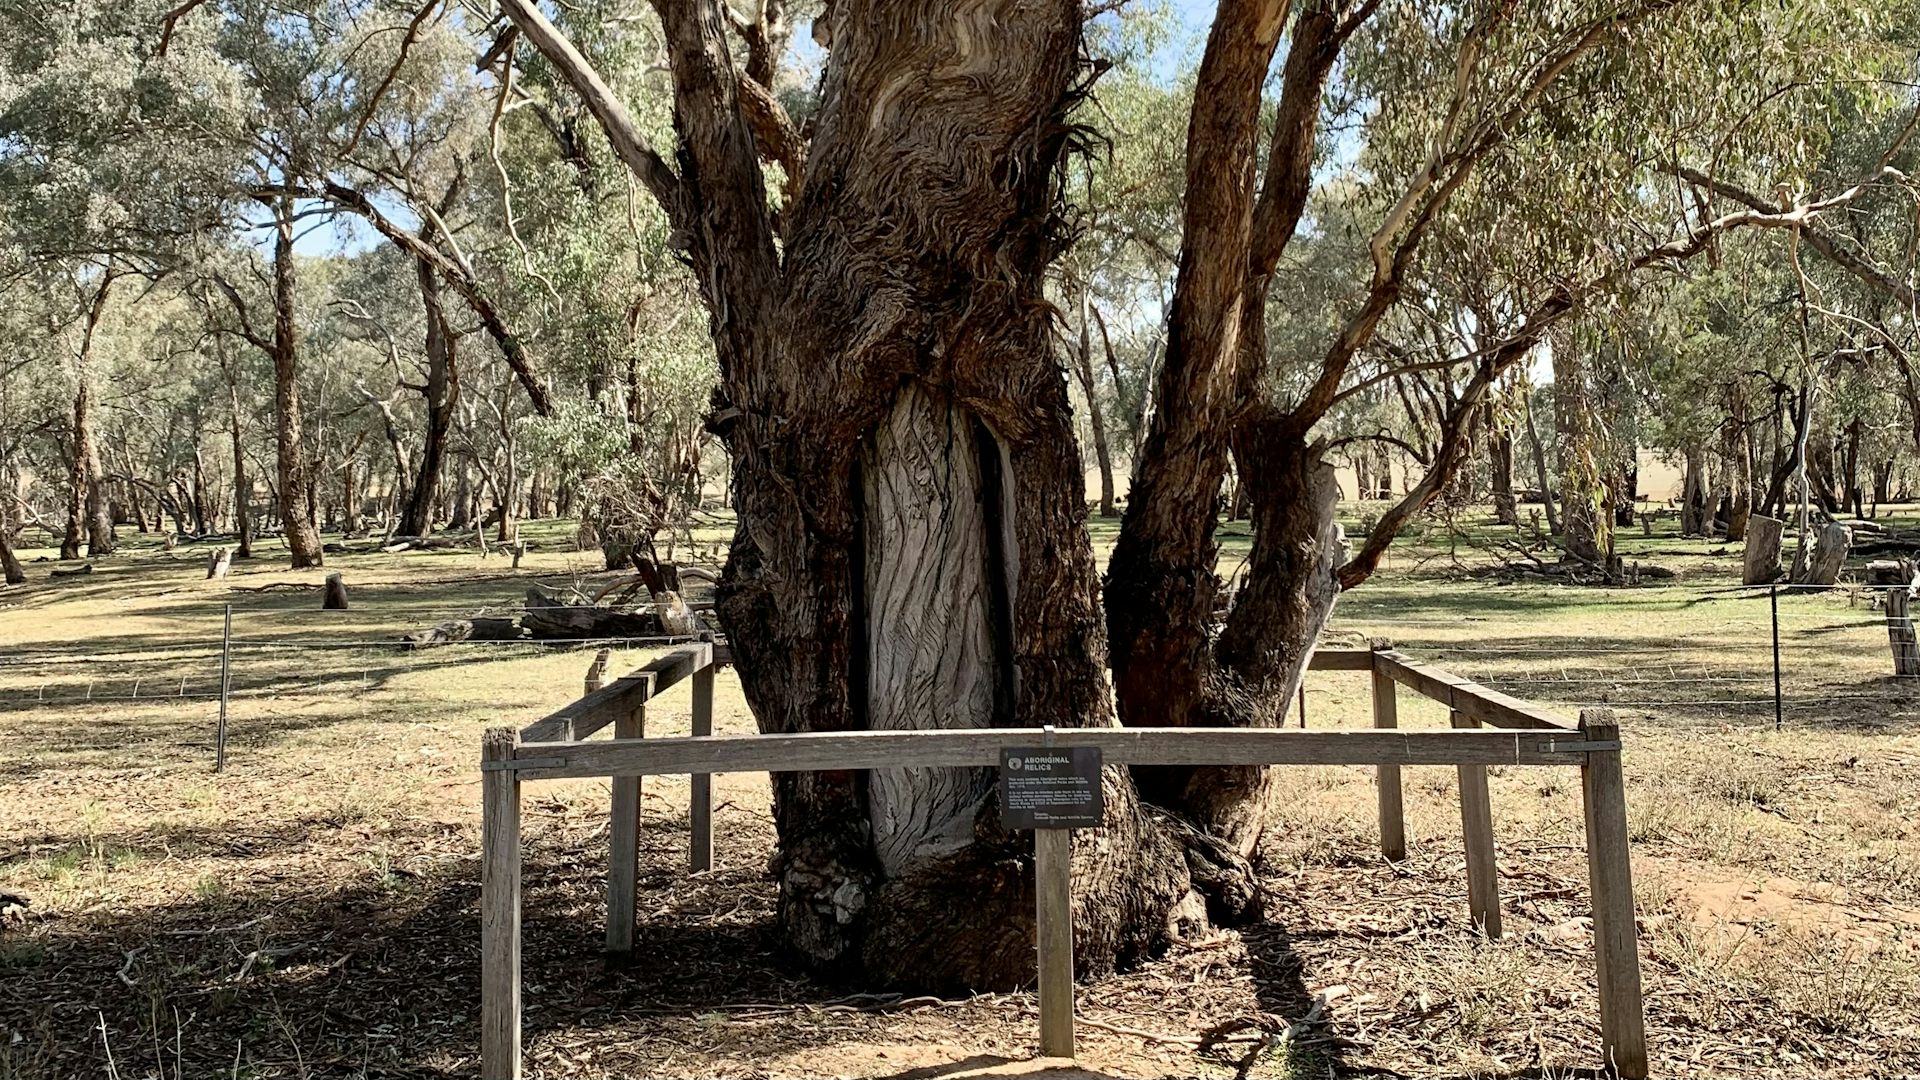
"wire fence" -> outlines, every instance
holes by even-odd
[[[1753,588],[1671,586],[1623,591],[1562,590],[1521,600],[1496,595],[1479,611],[1472,600],[1449,597],[1426,602],[1460,607],[1459,613],[1395,609],[1394,601],[1361,595],[1337,608],[1326,640],[1349,645],[1368,638],[1389,637],[1398,648],[1501,692],[1565,710],[1602,705],[1690,722],[1775,724],[1833,718],[1867,722],[1906,711],[1920,677],[1894,675],[1881,599],[1888,586],[1851,585],[1819,590],[1782,585]],[[555,657],[572,652],[661,649],[697,639],[686,635],[466,640],[422,648],[398,635],[322,636],[251,626],[252,633],[221,638],[221,613],[217,609],[141,618],[166,630],[107,639],[105,646],[73,642],[0,647],[0,711],[219,701],[244,701],[373,691],[409,674],[476,664]],[[517,608],[481,603],[469,608],[399,608],[422,628],[438,621],[518,614]],[[252,609],[246,617],[256,623],[278,613]]]

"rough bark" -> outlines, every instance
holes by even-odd
[[[12,547],[4,523],[0,523],[0,574],[4,575],[4,583],[8,585],[24,584],[27,580],[27,576]]]
[[[1729,508],[1726,533],[1729,542],[1745,540],[1752,509],[1753,486],[1745,398],[1738,384],[1729,387],[1727,398],[1727,416],[1722,428],[1722,454],[1729,476]]]
[[[1518,526],[1519,520],[1513,486],[1513,445],[1511,432],[1504,428],[1492,433],[1488,441],[1490,484],[1496,519],[1503,525]]]
[[[59,556],[63,560],[80,559],[83,537],[90,556],[110,554],[114,548],[113,524],[105,492],[105,475],[97,448],[92,419],[93,374],[91,365],[95,335],[115,279],[111,271],[103,273],[87,311],[74,367],[76,382],[71,433],[71,460],[67,522]]]
[[[671,55],[682,167],[698,186],[674,177],[575,64],[569,75],[690,242],[689,255],[710,311],[723,375],[712,421],[733,458],[739,527],[718,596],[748,700],[764,731],[818,731],[937,721],[926,715],[887,720],[895,683],[876,696],[871,648],[903,641],[904,625],[976,626],[980,601],[936,592],[931,606],[903,607],[892,589],[913,587],[907,568],[922,559],[978,561],[1005,580],[1004,658],[985,675],[985,686],[1013,688],[1006,722],[1017,726],[1110,724],[1092,554],[1084,529],[1084,485],[1063,376],[1053,363],[1042,278],[1053,244],[1053,169],[1066,139],[1081,24],[1077,4],[1057,0],[959,19],[947,3],[836,3],[822,24],[832,41],[802,189],[782,217],[785,245],[778,258],[753,139],[742,115],[724,27],[714,4],[664,1],[658,6]],[[938,986],[1016,985],[1029,979],[1032,899],[1022,864],[1028,840],[999,832],[990,801],[919,818],[888,842],[886,861],[874,841],[870,776],[784,773],[774,780],[781,926],[788,945],[814,964],[857,966],[872,980]],[[1084,972],[1108,969],[1164,940],[1167,916],[1189,891],[1181,850],[1140,806],[1126,775],[1109,773],[1109,829],[1075,848],[1077,953]],[[883,526],[869,555],[867,466],[887,475],[917,453],[934,473],[871,493],[892,521],[931,521],[943,489],[984,516],[955,549],[932,552]],[[564,68],[569,57],[543,40],[538,12],[516,0],[504,6],[529,37]],[[883,803],[903,805],[898,783],[970,791],[966,778],[881,779]],[[926,658],[907,654],[888,670],[923,671]],[[963,838],[952,849],[913,840],[924,835]]]
[[[279,478],[279,511],[293,569],[322,566],[324,558],[319,535],[311,516],[311,479],[303,441],[298,379],[298,344],[295,317],[296,274],[293,247],[293,204],[290,196],[279,196],[269,200],[276,219],[273,265],[274,315],[271,356],[274,368],[277,470]]]
[[[455,352],[457,344],[445,318],[438,277],[432,266],[424,260],[416,260],[416,273],[425,315],[425,351],[427,370],[423,393],[426,422],[418,468],[410,487],[409,499],[399,530],[402,535],[430,535],[434,521],[434,507],[459,394]]]
[[[1824,587],[1836,584],[1849,552],[1852,532],[1844,525],[1830,521],[1814,534],[1810,552],[1797,552],[1794,562],[1797,573],[1793,576],[1794,583]]]
[[[1594,425],[1584,365],[1577,344],[1569,334],[1557,341],[1553,354],[1555,419],[1561,463],[1562,519],[1563,550],[1570,559],[1603,567],[1612,553],[1611,516],[1605,508],[1605,489],[1595,469],[1601,457],[1601,435]]]
[[[1767,584],[1776,581],[1782,576],[1781,557],[1785,527],[1784,521],[1764,515],[1754,514],[1750,518],[1743,558],[1743,583],[1748,585]]]
[[[1244,317],[1251,287],[1248,263],[1219,253],[1251,252],[1254,238],[1256,157],[1262,84],[1283,25],[1287,5],[1256,0],[1227,0],[1219,6],[1196,78],[1197,107],[1189,125],[1182,249],[1155,407],[1137,462],[1121,534],[1109,564],[1105,593],[1113,678],[1123,724],[1193,724],[1214,713],[1205,700],[1215,671],[1209,631],[1217,598],[1215,522],[1217,503],[1227,466],[1232,421],[1243,404],[1243,363],[1255,358],[1240,336],[1260,321]]]

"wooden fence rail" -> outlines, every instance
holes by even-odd
[[[1162,728],[911,730],[732,736],[712,736],[713,671],[728,659],[724,644],[699,643],[674,650],[526,728],[489,730],[482,746],[482,1063],[485,1080],[517,1080],[521,1076],[519,784],[529,780],[607,776],[613,780],[607,949],[625,954],[633,945],[641,777],[686,773],[694,776],[690,865],[695,872],[712,867],[712,773],[996,766],[1003,748],[1033,745],[1098,748],[1108,765],[1371,765],[1377,769],[1381,850],[1389,860],[1406,856],[1400,768],[1452,764],[1458,771],[1470,917],[1489,938],[1502,934],[1487,766],[1579,766],[1581,772],[1604,1064],[1623,1078],[1642,1078],[1648,1070],[1618,724],[1607,709],[1584,710],[1578,724],[1377,644],[1371,649],[1319,650],[1309,668],[1371,673],[1373,728],[1358,730]],[[692,736],[644,739],[644,707],[655,695],[689,678],[693,686]],[[1036,928],[1041,941],[1070,939],[1065,858],[1042,859],[1059,880],[1035,881],[1041,904]],[[1071,989],[1041,982],[1044,1051],[1071,1053]],[[1396,688],[1402,685],[1447,707],[1451,730],[1399,731]],[[586,741],[609,724],[615,729],[609,741]]]

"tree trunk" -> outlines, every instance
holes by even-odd
[[[12,548],[4,523],[0,523],[0,573],[4,573],[4,583],[8,585],[24,584],[27,580],[26,574]]]
[[[1698,536],[1707,532],[1707,498],[1705,468],[1705,452],[1698,447],[1688,446],[1684,454],[1684,470],[1681,513],[1681,536]]]
[[[1105,420],[1098,396],[1091,353],[1091,303],[1088,288],[1082,283],[1078,286],[1079,298],[1079,328],[1078,347],[1075,351],[1076,371],[1087,406],[1100,482],[1099,515],[1104,518],[1116,517],[1114,471]]]
[[[1860,452],[1862,436],[1862,420],[1857,416],[1850,421],[1846,431],[1846,441],[1842,464],[1843,502],[1850,504],[1853,516],[1857,518],[1864,517],[1864,494],[1860,478]]]
[[[427,361],[424,401],[426,423],[417,473],[410,487],[410,497],[398,531],[401,535],[430,536],[434,522],[434,507],[459,394],[455,339],[444,315],[439,282],[435,271],[424,261],[416,261],[418,285],[425,313],[425,353]]]
[[[1586,384],[1586,371],[1572,333],[1560,336],[1553,351],[1555,419],[1562,468],[1563,546],[1568,557],[1595,566],[1605,566],[1613,551],[1611,517],[1604,504],[1606,488],[1597,469],[1603,457],[1602,436],[1595,425]]]
[[[275,387],[276,442],[279,510],[292,569],[320,567],[324,560],[320,539],[312,518],[311,480],[303,445],[298,380],[298,347],[295,322],[295,256],[293,250],[293,205],[290,197],[280,195],[271,202],[275,218],[273,359]]]
[[[1722,428],[1722,453],[1729,476],[1728,487],[1730,500],[1726,536],[1729,543],[1745,540],[1752,509],[1752,474],[1744,395],[1738,385],[1729,386],[1727,401],[1728,413]]]
[[[1543,442],[1538,433],[1530,402],[1525,413],[1526,429],[1535,471],[1536,480],[1547,523],[1549,535],[1558,535],[1561,531]]]
[[[448,515],[448,528],[457,531],[470,527],[473,484],[471,468],[464,462],[458,472],[458,479],[452,498],[451,511]]]
[[[1491,434],[1488,443],[1489,467],[1492,499],[1496,518],[1501,524],[1518,527],[1519,520],[1513,486],[1513,445],[1511,432],[1503,427]]]
[[[111,517],[104,489],[104,473],[96,446],[91,417],[93,386],[91,364],[95,335],[114,281],[113,273],[104,273],[86,313],[80,346],[75,359],[76,386],[71,437],[72,466],[69,481],[68,519],[59,557],[63,560],[79,559],[84,535],[89,555],[109,555],[115,547]]]
[[[357,536],[364,528],[362,505],[363,499],[361,488],[364,478],[356,457],[349,455],[341,466],[343,533]]]
[[[1058,234],[1056,173],[1080,76],[1082,7],[1072,0],[1042,0],[959,17],[937,0],[839,0],[815,28],[829,50],[803,173],[775,222],[721,20],[712,4],[659,4],[675,87],[680,173],[674,174],[528,0],[502,0],[515,25],[566,75],[611,133],[617,150],[673,216],[710,312],[722,376],[709,423],[729,447],[738,522],[718,601],[748,703],[764,732],[1001,725],[1108,726],[1113,719],[1082,469],[1064,376],[1056,364],[1043,282]],[[1225,0],[1210,37],[1189,144],[1189,205],[1169,355],[1140,473],[1160,496],[1131,498],[1109,591],[1118,693],[1127,719],[1200,724],[1241,699],[1231,723],[1271,721],[1290,695],[1265,692],[1297,681],[1337,590],[1331,473],[1301,425],[1253,423],[1260,327],[1276,250],[1250,256],[1262,84],[1285,20],[1272,0]],[[1030,839],[1000,830],[992,790],[973,769],[779,774],[773,778],[781,929],[787,943],[812,964],[859,969],[867,981],[937,987],[1018,985],[1031,979]],[[1080,973],[1098,973],[1155,949],[1201,883],[1258,832],[1263,780],[1217,772],[1218,786],[1160,778],[1184,821],[1146,812],[1132,775],[1108,769],[1106,827],[1076,837],[1074,935]],[[1261,200],[1262,236],[1291,237],[1310,179],[1320,86],[1338,53],[1331,13],[1303,12],[1286,79],[1311,83],[1278,117],[1276,201]],[[1253,566],[1282,568],[1249,588],[1212,657],[1214,517],[1231,446],[1255,484]]]
[[[253,481],[246,470],[246,445],[242,440],[240,425],[240,387],[227,384],[232,396],[232,424],[228,429],[234,448],[234,534],[240,538],[240,548],[234,552],[235,559],[253,559]]]

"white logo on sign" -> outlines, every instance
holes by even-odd
[[[1022,769],[1022,759],[1017,757],[1010,757],[1007,762],[1007,768],[1017,771]]]

